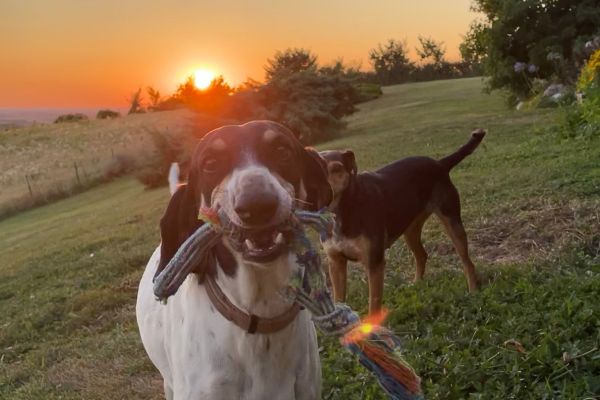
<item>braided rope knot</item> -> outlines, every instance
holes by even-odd
[[[322,332],[328,335],[339,336],[345,335],[345,334],[353,329],[360,324],[360,319],[357,313],[354,312],[347,304],[336,303],[334,311],[324,315],[313,315],[312,319],[316,327]]]

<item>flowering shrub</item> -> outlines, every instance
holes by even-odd
[[[577,90],[585,94],[595,89],[597,90],[600,83],[600,49],[597,49],[591,56],[582,69],[577,83]]]
[[[582,95],[582,99],[580,103],[567,110],[565,119],[568,136],[593,137],[600,136],[600,49],[597,49],[590,57],[581,70],[577,83],[577,89]]]

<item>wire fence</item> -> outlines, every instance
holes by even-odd
[[[91,157],[60,161],[53,166],[16,176],[10,177],[10,181],[4,184],[5,189],[0,196],[0,220],[16,213],[69,196],[110,180],[117,176],[121,175],[129,169],[134,162],[132,157],[117,153],[111,148],[110,153]]]

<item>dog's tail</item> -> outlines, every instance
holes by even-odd
[[[177,191],[179,184],[179,178],[180,170],[179,165],[177,162],[173,162],[170,167],[168,175],[168,178],[169,188],[171,196]]]
[[[479,145],[486,134],[486,131],[482,129],[477,129],[471,133],[471,137],[468,142],[453,153],[439,160],[440,163],[448,170],[450,170],[458,164],[465,158],[473,152]]]

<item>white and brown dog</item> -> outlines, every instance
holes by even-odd
[[[142,341],[150,358],[163,376],[166,399],[320,399],[321,377],[315,330],[308,312],[284,299],[278,292],[286,286],[289,276],[298,266],[288,246],[285,228],[295,206],[316,210],[328,204],[332,195],[323,162],[314,150],[304,148],[288,129],[271,121],[255,121],[239,126],[226,126],[210,132],[199,143],[192,158],[188,182],[175,192],[161,221],[161,244],[150,258],[140,283],[136,311]],[[198,218],[199,207],[221,208],[237,227],[215,247],[206,261],[197,267],[165,305],[155,300],[152,280],[168,263],[179,247],[202,223]]]

